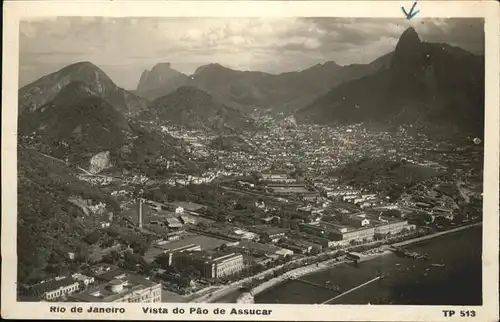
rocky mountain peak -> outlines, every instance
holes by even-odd
[[[71,97],[72,94],[96,95],[108,101],[117,109],[124,113],[133,112],[143,109],[146,105],[146,101],[133,95],[117,86],[99,67],[88,61],[83,61],[72,64],[45,76],[19,89],[19,113],[35,111],[55,98],[63,90],[67,91],[68,95],[62,95],[62,97]]]
[[[151,72],[168,71],[172,69],[171,67],[171,63],[169,62],[161,62],[156,64],[155,64],[151,70]]]
[[[391,63],[391,68],[395,72],[401,74],[406,74],[410,70],[414,70],[419,64],[422,56],[423,46],[419,36],[415,29],[412,27],[410,27],[404,31],[400,37],[394,52]]]
[[[326,61],[328,62],[320,63],[319,63],[312,67],[313,68],[338,68],[342,67],[335,62],[333,61]]]
[[[172,68],[170,62],[162,62],[154,65],[151,70],[146,70],[142,73],[137,89],[139,91],[145,91],[160,88],[167,86],[172,85],[171,83],[184,83],[187,78],[187,76],[180,72]]]
[[[218,63],[212,63],[198,67],[194,73],[194,75],[197,75],[201,73],[211,73],[221,71],[225,71],[230,70],[230,69]]]
[[[77,80],[89,82],[98,81],[106,84],[106,85],[114,83],[112,81],[99,67],[88,61],[82,61],[67,66],[58,72],[67,77],[69,77],[73,80]]]
[[[399,39],[398,43],[396,47],[396,50],[400,49],[401,47],[405,48],[415,46],[419,46],[421,42],[419,35],[413,27],[409,27],[402,33]]]

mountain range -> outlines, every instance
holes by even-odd
[[[19,89],[19,111],[20,129],[25,133],[34,130],[44,132],[48,131],[47,127],[54,127],[56,136],[78,135],[80,128],[64,129],[60,122],[85,115],[95,121],[104,117],[110,118],[102,121],[105,126],[95,133],[109,130],[114,134],[124,130],[124,118],[128,120],[141,116],[147,116],[192,128],[207,128],[218,130],[246,129],[252,122],[245,114],[255,109],[270,110],[276,114],[283,112],[285,116],[293,115],[297,123],[316,123],[323,124],[373,122],[395,125],[402,124],[443,127],[449,130],[472,132],[477,135],[483,132],[484,116],[484,57],[475,55],[459,48],[444,44],[422,42],[414,29],[409,27],[402,35],[394,51],[382,56],[371,63],[340,66],[334,62],[326,62],[301,71],[289,72],[276,75],[257,71],[237,71],[218,64],[210,64],[199,67],[193,74],[188,76],[173,69],[169,63],[160,63],[143,73],[137,88],[133,93],[118,87],[101,69],[89,62],[75,63]],[[88,110],[83,107],[87,104],[93,107]]]
[[[343,82],[369,75],[382,68],[387,68],[391,55],[387,54],[367,65],[355,64],[341,67],[332,61],[316,65],[304,70],[284,73],[277,75],[255,71],[240,71],[231,69],[215,63],[199,67],[192,75],[188,76],[172,69],[168,63],[161,63],[154,66],[151,71],[146,70],[143,74],[137,87],[136,94],[149,99],[154,99],[168,94],[185,85],[199,88],[207,92],[226,105],[246,111],[256,108],[263,108],[278,111],[294,111],[306,105],[335,86]]]
[[[402,34],[390,61],[389,68],[379,70],[375,73],[358,79],[349,81],[331,89],[328,93],[317,98],[313,103],[298,111],[295,116],[299,123],[315,123],[326,124],[363,122],[370,121],[389,124],[408,124],[441,127],[447,131],[465,131],[482,136],[484,123],[484,57],[474,55],[462,49],[445,44],[422,42],[414,29],[410,27]]]

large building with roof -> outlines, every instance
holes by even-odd
[[[235,274],[241,271],[244,266],[243,255],[237,253],[221,254],[214,252],[202,251],[195,249],[184,249],[173,252],[169,252],[169,263],[174,266],[181,268],[185,268],[191,266],[197,269],[204,278],[219,278]]]
[[[36,298],[48,301],[54,301],[58,299],[64,298],[71,294],[80,290],[80,282],[71,276],[61,276],[53,279],[41,282],[32,286],[25,291],[26,295],[32,296]]]
[[[201,246],[196,244],[190,244],[188,245],[182,246],[174,249],[170,249],[163,252],[168,256],[168,265],[170,266],[174,264],[173,259],[176,254],[178,258],[178,253],[184,252],[188,252],[201,251]]]
[[[78,302],[116,302],[139,303],[156,303],[161,302],[161,284],[149,280],[140,276],[123,272],[119,275],[116,275],[114,279],[81,292],[69,296],[69,301]]]

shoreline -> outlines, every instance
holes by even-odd
[[[322,262],[318,263],[318,267],[316,264],[307,265],[309,266],[300,267],[291,271],[287,272],[280,276],[271,279],[253,288],[250,292],[244,293],[237,299],[236,303],[243,304],[249,304],[254,303],[254,297],[260,293],[281,283],[285,281],[290,277],[294,278],[298,278],[323,271],[332,268],[341,264],[347,263],[347,261],[345,260],[338,261],[334,260],[329,260]],[[389,250],[385,250],[374,254],[367,255],[367,257],[363,259],[363,263],[364,262],[380,257],[388,255],[393,252]]]
[[[408,240],[391,244],[393,246],[402,246],[419,243],[419,242],[434,238],[448,234],[471,228],[479,226],[483,225],[482,224],[482,222],[477,222],[479,223],[474,223],[462,226],[447,230],[424,236],[423,236]]]
[[[248,292],[242,294],[236,301],[236,303],[243,304],[254,304],[254,297],[260,293],[281,283],[291,276],[298,277],[315,273],[317,273],[323,270],[328,269],[346,262],[347,261],[343,261],[328,260],[323,262],[318,263],[318,267],[314,264],[298,268],[291,271],[287,272],[280,276],[271,279],[255,287]],[[448,230],[399,242],[390,245],[391,246],[399,246],[415,244],[421,242],[445,235],[482,225],[482,222],[480,222],[458,227]],[[384,250],[381,252],[367,255],[368,258],[364,258],[363,262],[384,256],[393,253],[389,250]],[[379,250],[389,246],[389,245],[382,245]],[[334,265],[329,265],[332,261]],[[377,250],[374,249],[367,252]]]

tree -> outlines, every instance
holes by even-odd
[[[162,268],[165,268],[170,266],[170,262],[169,258],[170,258],[168,254],[163,253],[163,254],[158,255],[155,259],[155,262],[159,264]]]
[[[139,241],[135,241],[131,244],[131,248],[135,251],[133,252],[136,253],[142,256],[144,256],[144,255],[149,248],[149,246],[150,246],[148,242],[144,240],[137,240]]]
[[[176,275],[174,274],[179,274],[179,269],[178,271],[177,267],[173,266],[169,266],[165,268],[168,273],[172,274]]]
[[[207,223],[202,222],[198,222],[197,224],[197,228],[201,229],[199,230],[204,230],[208,228],[206,224]]]
[[[119,233],[118,229],[115,228],[117,227],[110,227],[106,230],[106,234],[107,232],[108,236],[113,237],[118,237]]]
[[[201,272],[193,266],[191,265],[190,265],[186,267],[185,271],[186,273],[189,277],[197,279],[201,277]]]
[[[388,217],[392,217],[401,218],[402,215],[400,211],[396,209],[390,209],[383,212],[382,215]]]
[[[125,252],[124,255],[124,260],[123,264],[125,269],[133,270],[134,271],[138,269],[138,265],[141,266],[146,264],[143,258],[140,256],[131,252]]]
[[[115,265],[117,264],[120,258],[120,254],[116,251],[114,250],[109,253],[105,255],[104,255],[102,260],[107,263]]]
[[[84,240],[90,245],[94,244],[98,242],[101,236],[101,233],[97,230],[94,231],[86,236],[85,236]]]
[[[217,212],[215,216],[215,220],[218,222],[226,222],[226,215],[222,212],[218,211],[220,212]]]
[[[455,223],[461,223],[465,220],[467,215],[466,215],[461,212],[457,212],[453,217],[453,220],[451,220]]]
[[[319,254],[320,252],[319,248],[315,247],[313,247],[310,252],[311,257],[312,256],[315,256]]]
[[[423,218],[425,224],[427,225],[433,222],[434,221],[434,217],[433,216],[429,214],[425,214]]]
[[[235,210],[243,210],[247,208],[238,202],[234,207]]]
[[[105,235],[102,240],[102,247],[107,248],[112,247],[114,244],[114,239],[109,237],[109,235]]]

